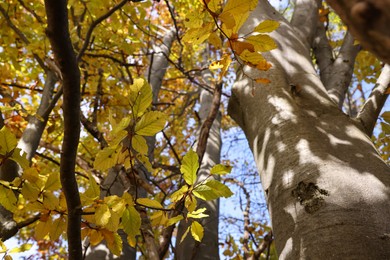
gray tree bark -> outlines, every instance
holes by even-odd
[[[177,260],[198,259],[218,259],[219,257],[218,231],[219,215],[219,200],[207,201],[198,200],[198,208],[204,208],[208,209],[204,212],[210,216],[203,219],[200,222],[204,228],[204,235],[203,240],[199,243],[192,238],[190,234],[180,243],[182,237],[190,223],[183,220],[179,224],[176,242],[176,249],[175,256]],[[209,133],[206,149],[198,175],[198,182],[202,181],[209,176],[210,171],[213,166],[220,163],[221,139],[221,116],[220,113],[214,121]],[[213,95],[202,88],[200,95],[200,105],[199,116],[202,124],[207,117],[212,107]],[[209,72],[202,77],[208,82],[212,81],[210,80],[211,75]]]
[[[249,32],[260,20],[268,19],[280,21],[280,28],[271,34],[279,47],[264,55],[274,66],[268,72],[261,72],[246,65],[234,85],[229,106],[229,113],[243,129],[253,152],[262,183],[271,217],[276,249],[281,259],[390,259],[390,199],[390,169],[380,157],[362,125],[341,112],[337,105],[333,102],[315,70],[310,55],[310,49],[300,35],[266,0],[260,0],[257,7],[243,27],[242,34]],[[265,77],[270,79],[271,83],[266,86],[254,83],[253,89],[252,78]]]

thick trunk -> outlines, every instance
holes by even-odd
[[[281,259],[390,259],[390,202],[389,198],[390,186],[390,172],[388,166],[382,161],[370,140],[362,130],[362,126],[342,113],[330,99],[312,65],[308,50],[288,23],[265,1],[261,1],[244,26],[247,32],[260,20],[266,19],[279,20],[282,26],[272,35],[278,45],[278,49],[271,51],[266,57],[274,66],[267,72],[261,72],[249,67],[244,68],[245,76],[241,73],[233,88],[233,92],[229,107],[230,114],[244,130],[253,153],[261,178],[271,217],[276,247]],[[246,75],[256,78],[260,76],[269,78],[272,82],[267,87],[256,83],[252,92],[252,82]]]
[[[180,244],[181,238],[189,224],[184,220],[179,223],[178,232],[176,243],[176,249],[175,256],[177,260],[196,259],[219,259],[218,231],[219,207],[219,200],[207,201],[198,200],[198,208],[204,207],[207,209],[206,213],[210,216],[200,221],[204,228],[204,236],[202,241],[198,244],[189,234]],[[218,115],[210,130],[206,149],[199,172],[198,182],[203,181],[209,174],[211,168],[215,165],[220,163],[221,135],[220,131],[221,123],[221,116]],[[213,95],[205,90],[201,90],[199,118],[203,121],[206,119],[212,106]]]

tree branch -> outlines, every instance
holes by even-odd
[[[350,84],[353,72],[354,67],[355,59],[360,49],[360,45],[354,45],[354,38],[348,31],[344,38],[344,40],[339,53],[332,65],[331,71],[329,75],[330,76],[328,80],[326,80],[327,84],[324,84],[331,98],[338,106],[341,109],[343,105],[345,97],[346,92]]]
[[[381,73],[374,88],[369,97],[366,101],[361,110],[358,114],[357,118],[362,124],[364,128],[367,135],[371,136],[380,112],[383,107],[388,96],[386,91],[390,86],[390,65],[386,64]]]
[[[295,6],[294,11],[291,22],[291,26],[296,30],[300,38],[308,50],[311,45],[312,41],[316,31],[316,26],[318,19],[318,10],[321,5],[321,0],[297,0]]]
[[[64,137],[62,145],[62,150],[60,166],[60,177],[63,191],[67,202],[68,216],[67,231],[68,241],[69,259],[82,259],[81,234],[81,214],[82,212],[79,191],[75,176],[75,169],[77,150],[80,133],[80,72],[77,64],[77,60],[71,42],[69,32],[67,4],[67,0],[44,0],[48,26],[46,32],[51,44],[54,55],[61,72],[63,79],[63,103],[64,125]]]
[[[110,16],[116,11],[125,5],[128,1],[129,0],[122,0],[120,3],[115,6],[110,10],[108,12],[101,16],[91,24],[87,32],[86,37],[84,43],[81,48],[77,56],[77,61],[80,61],[81,58],[88,47],[90,42],[93,31],[97,25],[98,25]]]

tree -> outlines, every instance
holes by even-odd
[[[91,258],[104,251],[104,257],[134,259],[137,254],[146,259],[181,258],[215,259],[219,256],[218,244],[223,243],[225,257],[252,259],[276,257],[272,254],[273,236],[279,258],[340,258],[389,259],[389,170],[369,137],[387,97],[390,69],[361,49],[331,10],[321,1],[297,0],[293,8],[284,12],[289,21],[264,0],[216,0],[160,2],[118,1],[29,1],[18,0],[0,4],[1,21],[0,55],[3,69],[0,73],[1,114],[0,147],[1,172],[0,191],[0,235],[2,241],[16,235],[24,244],[19,248],[8,250],[1,241],[2,250],[9,257],[13,252],[28,250],[31,241],[37,241],[39,258],[54,254],[61,258],[80,259],[87,254]],[[229,113],[244,131],[255,159],[272,221],[272,233],[266,224],[255,223],[253,194],[244,179],[252,178],[247,171],[236,177],[225,177],[231,170],[230,162],[219,164],[219,123],[224,131],[235,126],[225,114],[228,97]],[[215,236],[217,225],[209,225],[218,219],[218,198],[232,196],[232,188],[245,197],[238,203],[243,211],[241,240],[228,232],[226,239]],[[390,129],[390,116],[387,111],[382,116],[382,131],[373,139],[387,161]],[[363,81],[376,83],[371,95],[365,99]],[[230,82],[236,81],[230,92]]]

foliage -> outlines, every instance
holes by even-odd
[[[144,254],[146,246],[141,234],[144,211],[150,220],[154,237],[160,237],[163,231],[181,221],[191,223],[181,239],[190,234],[195,241],[201,241],[205,232],[200,220],[209,216],[206,208],[198,206],[197,199],[206,201],[234,196],[232,191],[240,193],[236,183],[229,182],[232,162],[216,165],[210,169],[208,178],[198,183],[199,155],[192,148],[196,140],[196,132],[202,124],[197,116],[199,87],[213,92],[213,84],[232,81],[232,63],[237,67],[248,65],[265,71],[273,67],[261,54],[278,47],[269,34],[278,29],[280,23],[270,20],[260,21],[253,31],[246,32],[242,25],[257,5],[258,0],[245,0],[159,1],[128,2],[104,19],[98,20],[122,2],[118,1],[90,1],[68,0],[70,34],[74,48],[79,57],[81,76],[83,128],[77,156],[77,176],[82,205],[82,236],[93,246],[105,240],[112,254],[120,255],[123,245],[117,230],[125,231],[130,246],[139,248]],[[18,248],[8,249],[0,240],[0,247],[5,259],[11,259],[11,254],[29,250],[31,243],[37,242],[41,256],[47,253],[63,256],[65,250],[62,241],[66,240],[67,206],[61,187],[59,171],[60,145],[63,138],[62,101],[54,102],[54,95],[61,92],[61,76],[55,63],[45,31],[46,18],[43,0],[1,2],[0,53],[1,114],[5,125],[0,131],[0,166],[11,160],[20,165],[22,174],[13,180],[0,180],[0,204],[12,213],[16,223],[28,223],[18,234],[18,239],[25,243]],[[151,76],[149,70],[157,53],[152,47],[164,45],[164,34],[173,29],[176,37],[167,57],[169,63],[157,101],[154,100],[154,91],[149,83]],[[32,118],[46,123],[36,155],[30,162],[18,144]],[[356,61],[354,89],[360,84],[374,82],[381,66],[369,53],[362,52]],[[125,173],[119,177],[136,184],[137,188],[119,195],[106,193],[104,182],[111,170],[119,168]],[[330,24],[331,45],[341,47],[337,34],[345,30],[332,12],[324,7],[320,21]],[[53,86],[54,94],[50,97],[51,103],[44,108],[50,112],[47,121],[37,111],[43,101],[48,81],[48,70],[54,71],[58,80]],[[390,117],[387,111],[383,116],[382,130],[378,138],[386,145],[379,145],[385,159],[389,158]],[[228,257],[239,259],[243,242],[229,235],[225,240],[223,254]],[[251,222],[250,231],[258,238],[248,246],[253,250],[269,230],[265,219]],[[200,75],[206,68],[215,72],[212,84],[206,84]],[[224,113],[222,121],[225,130],[235,126]],[[252,78],[253,82],[267,84],[271,81],[266,78]],[[152,174],[143,180],[140,168]],[[213,175],[221,176],[221,181],[214,180]],[[155,145],[150,139],[157,136]],[[147,196],[139,196],[145,190]],[[234,176],[237,180],[243,176]]]

